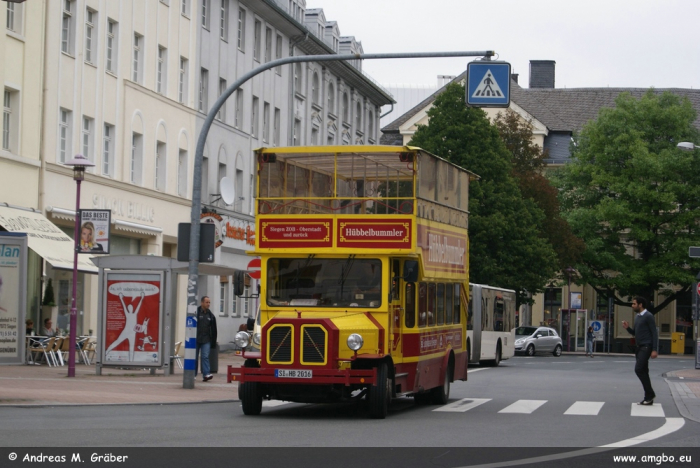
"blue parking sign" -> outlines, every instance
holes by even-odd
[[[490,61],[475,61],[468,64],[467,69],[466,104],[477,107],[508,107],[510,103],[510,84],[511,68],[510,63],[506,62]]]

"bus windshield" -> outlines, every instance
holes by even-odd
[[[343,258],[316,258],[312,255],[307,257],[293,258],[272,258],[267,261],[267,305],[272,306],[337,307],[366,307],[375,308],[380,307],[382,300],[382,262],[378,259],[357,258],[353,255]]]

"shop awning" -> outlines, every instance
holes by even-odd
[[[74,241],[59,228],[40,213],[0,205],[0,226],[11,232],[23,232],[27,234],[29,248],[35,252],[55,268],[69,270],[73,270]],[[83,272],[90,273],[97,273],[98,269],[90,260],[91,254],[79,254],[78,259],[78,269]]]

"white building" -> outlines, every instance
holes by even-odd
[[[71,168],[62,164],[80,152],[95,164],[82,182],[81,207],[112,209],[111,254],[143,254],[176,257],[178,224],[190,220],[193,162],[199,130],[210,107],[227,87],[260,64],[292,55],[313,55],[362,51],[353,37],[341,37],[337,23],[326,21],[322,9],[306,10],[305,0],[163,0],[123,1],[109,0],[36,0],[2,7],[7,29],[3,38],[5,96],[9,95],[7,142],[10,148],[0,152],[0,202],[35,210],[72,237],[74,228],[75,190]],[[243,84],[222,109],[208,136],[203,163],[202,200],[205,210],[219,213],[223,243],[217,261],[243,270],[250,259],[245,255],[254,234],[253,148],[278,145],[379,143],[379,107],[392,102],[391,96],[362,73],[359,63],[311,62],[270,69]],[[228,343],[246,317],[254,313],[254,302],[232,298],[230,278],[201,280],[200,295],[208,294],[219,318],[219,343]],[[37,258],[35,278],[51,279],[57,296],[57,309],[39,311],[39,285],[27,312],[37,323],[50,313],[61,328],[67,328],[72,274]],[[78,333],[97,329],[97,276],[83,273],[79,274]],[[235,202],[227,207],[219,197],[219,182],[224,175],[235,182]],[[185,278],[181,279],[176,337],[184,337]]]

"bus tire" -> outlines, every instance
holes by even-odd
[[[246,415],[259,415],[261,412],[263,396],[260,387],[260,383],[256,382],[243,382],[240,387],[240,395],[243,413]]]
[[[377,380],[376,385],[370,386],[368,398],[369,406],[369,416],[374,419],[385,419],[388,413],[388,408],[391,397],[391,380],[388,376],[388,372],[386,363],[382,363],[377,368]]]
[[[443,405],[447,403],[449,399],[450,389],[450,383],[452,379],[452,365],[450,364],[446,370],[444,374],[443,385],[432,389],[431,394],[431,403],[439,405]]]
[[[526,350],[526,354],[529,356],[534,356],[535,354],[535,350],[534,345],[530,344],[527,348]]]
[[[489,363],[493,367],[498,367],[500,364],[502,356],[502,350],[500,340],[498,344],[497,343],[496,353],[494,357],[494,360]]]

